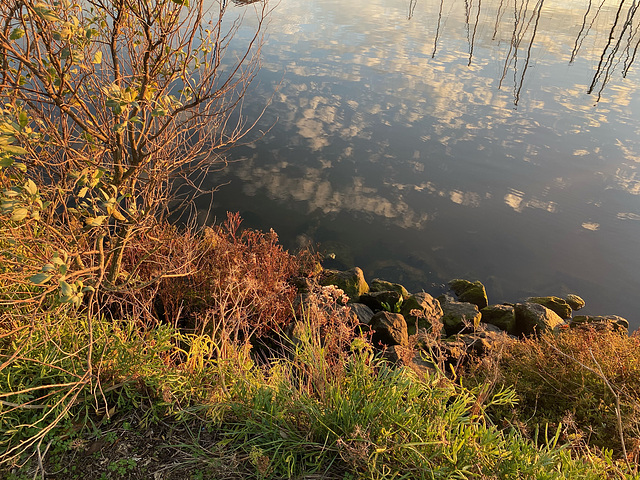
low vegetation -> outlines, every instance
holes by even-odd
[[[312,275],[310,256],[294,256],[281,249],[274,234],[239,229],[236,216],[224,225],[195,234],[165,227],[166,249],[192,256],[192,274],[163,280],[158,286],[114,307],[115,296],[97,313],[66,303],[25,310],[19,302],[4,306],[0,326],[0,416],[2,477],[10,479],[45,478],[164,479],[223,478],[634,478],[638,432],[638,337],[609,332],[571,332],[513,343],[452,379],[440,372],[421,376],[406,367],[397,368],[376,354],[366,337],[358,336],[339,289],[318,286],[301,305],[289,280],[293,275]],[[10,282],[2,283],[3,299],[13,296]],[[125,255],[124,268],[139,258]],[[616,426],[618,417],[623,422],[622,438]],[[622,455],[621,438],[626,442],[627,459]],[[152,269],[140,274],[155,277]]]
[[[228,2],[218,2],[207,21],[204,0],[93,0],[76,4],[63,0],[10,0],[1,3],[0,162],[0,479],[242,479],[246,478],[569,479],[638,478],[639,425],[638,338],[607,332],[570,332],[507,344],[479,362],[420,373],[389,363],[360,330],[341,290],[313,282],[319,264],[312,252],[290,253],[281,248],[275,233],[242,229],[238,215],[230,215],[225,223],[200,230],[168,224],[167,217],[194,198],[180,198],[176,177],[193,192],[201,191],[198,175],[225,162],[221,153],[246,133],[246,121],[233,115],[256,68],[266,2],[254,4],[258,29],[232,63],[222,57],[239,24],[226,18]],[[444,365],[441,358],[432,358],[431,365]]]

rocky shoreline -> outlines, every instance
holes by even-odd
[[[471,356],[482,357],[504,342],[527,338],[537,338],[547,333],[589,329],[595,331],[616,331],[628,336],[629,321],[616,315],[573,315],[586,304],[578,295],[529,297],[526,301],[515,303],[490,304],[484,285],[478,281],[455,279],[449,282],[450,292],[436,297],[425,292],[411,293],[402,285],[378,279],[367,282],[361,269],[356,267],[345,271],[323,269],[311,283],[321,286],[334,286],[343,291],[348,299],[347,306],[359,329],[369,335],[374,346],[392,361],[420,370],[436,368],[432,356],[434,349],[447,359],[445,363],[458,365]],[[298,285],[304,302],[304,292],[309,290],[310,280],[306,278],[302,285]],[[424,350],[431,354],[425,361]]]

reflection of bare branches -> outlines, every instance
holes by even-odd
[[[585,27],[587,18],[592,5],[592,1],[590,0],[587,10],[585,13],[581,29],[576,38],[570,61],[572,64],[578,52],[582,45],[583,40],[589,33],[600,11],[606,0],[602,0],[598,8],[593,17],[589,26],[585,32]],[[582,35],[584,31],[584,37]]]
[[[527,54],[524,66],[519,84],[517,88],[515,96],[514,103],[517,107],[519,101],[520,95],[526,72],[528,68],[531,55],[531,52],[537,31],[542,8],[544,0],[539,0],[537,7],[536,22],[535,20],[534,28],[530,42],[527,50]]]
[[[417,4],[417,0],[410,0],[409,4],[408,15],[408,20],[410,20],[413,16],[415,8]]]
[[[603,90],[610,78],[612,71],[621,60],[615,58],[619,49],[625,34],[631,27],[634,17],[638,9],[639,4],[634,1],[628,12],[621,31],[617,37],[617,40],[612,47],[612,43],[616,36],[615,32],[625,0],[621,0],[615,19],[608,38],[607,44],[603,51],[591,84],[588,90],[589,94],[593,93],[598,82],[600,82],[597,101],[599,101]],[[627,50],[629,49],[631,42],[631,37],[627,44]],[[624,67],[627,71],[630,65]],[[604,80],[601,79],[604,74]]]
[[[588,93],[597,93],[600,101],[600,95],[610,80],[616,68],[622,68],[622,76],[626,77],[640,50],[640,15],[635,16],[640,6],[640,0],[619,0],[609,9],[606,0],[587,0],[581,18],[581,24],[573,45],[569,63],[575,62],[584,46],[589,44],[589,38],[594,36],[606,43],[601,51]],[[544,0],[512,0],[493,0],[489,8],[480,0],[475,4],[474,0],[464,0],[464,9],[462,13],[465,24],[468,47],[468,67],[472,64],[474,55],[477,51],[476,41],[479,36],[481,9],[495,8],[495,19],[490,20],[493,24],[492,40],[502,42],[504,37],[499,30],[510,23],[507,35],[510,39],[503,65],[498,88],[502,88],[507,75],[513,74],[513,92],[515,104],[518,104],[528,70],[538,30],[545,22],[541,10],[545,8]],[[431,58],[435,58],[449,13],[444,13],[445,2],[449,5],[456,3],[452,0],[440,0],[433,49]],[[602,38],[598,23],[606,20],[602,17],[610,12],[616,16],[611,27],[606,27],[608,37]],[[409,17],[413,16],[417,0],[409,0]],[[585,52],[586,58],[592,58],[592,52]],[[509,12],[512,7],[512,20]]]
[[[529,0],[526,0],[527,3],[523,2],[518,10],[517,1],[514,4],[514,27],[510,44],[510,47],[506,57],[502,75],[499,84],[499,88],[500,88],[508,70],[509,66],[514,59],[517,64],[517,52],[522,36],[522,26],[520,20],[523,10],[526,12],[528,6]],[[515,54],[512,56],[512,51]]]
[[[625,54],[625,58],[623,66],[623,76],[625,76],[624,72],[627,70],[627,65],[630,65],[629,62],[631,58],[631,47],[633,39],[636,37],[638,30],[638,25],[635,29],[631,28],[628,29],[628,37],[626,46],[624,49]],[[628,21],[630,24],[629,16]],[[635,1],[634,4],[635,7]]]
[[[542,9],[544,4],[544,0],[538,0],[530,16],[528,14],[529,0],[525,0],[519,4],[514,3],[514,25],[510,44],[503,68],[503,72],[499,84],[500,89],[510,66],[513,66],[514,96],[514,103],[517,107],[531,57],[531,54],[538,28]],[[518,51],[522,42],[530,29],[534,21],[531,36],[528,40],[528,44],[526,48],[526,55],[521,73],[518,72],[519,61],[518,56]]]
[[[436,32],[434,42],[434,48],[432,54],[432,58],[435,58],[440,32],[441,23],[442,17],[442,12],[443,8],[444,0],[440,0],[440,4]]]
[[[465,23],[467,36],[467,40],[469,47],[470,52],[472,50],[471,46],[470,27],[470,20],[471,6],[469,2],[469,0],[465,0]]]
[[[494,31],[493,33],[492,40],[495,40],[497,33],[498,27],[503,11],[504,0],[500,0],[500,2],[498,10],[496,15],[496,19],[494,27]]]
[[[471,39],[469,56],[468,65],[469,67],[471,64],[472,60],[476,34],[480,15],[481,7],[481,0],[478,0],[477,12],[475,21],[473,29],[473,33]]]
[[[624,65],[623,72],[622,71],[623,78],[626,78],[629,69],[635,60],[636,55],[639,47],[640,45],[640,38],[639,38],[633,50],[633,52],[630,57],[629,55],[628,55]],[[633,35],[634,37],[637,36],[638,29],[637,27]]]

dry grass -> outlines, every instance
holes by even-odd
[[[514,385],[519,399],[519,405],[510,412],[494,412],[529,435],[547,425],[564,425],[564,438],[577,450],[612,448],[619,458],[626,452],[628,462],[637,464],[640,453],[640,332],[628,336],[612,331],[597,331],[589,329],[576,329],[542,337],[538,340],[527,339],[509,344],[497,360],[476,365],[466,381],[481,383],[492,379],[501,385]]]

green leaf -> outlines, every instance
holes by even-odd
[[[30,277],[30,281],[36,285],[40,285],[45,283],[49,281],[53,276],[54,275],[47,272],[41,272],[39,273],[34,275]]]
[[[0,209],[3,211],[13,211],[13,210],[18,202],[15,200],[2,199],[2,201],[0,201]]]
[[[58,16],[44,4],[40,3],[33,7],[35,13],[45,20],[55,22],[60,20]]]
[[[88,227],[97,227],[101,225],[107,217],[105,216],[98,216],[94,218],[87,218],[85,222]]]
[[[24,36],[25,32],[22,28],[19,27],[15,27],[17,28],[14,28],[9,37],[10,40],[16,40],[21,38]]]
[[[172,0],[172,2],[178,5],[189,7],[190,6],[189,1],[190,0]]]
[[[7,145],[0,147],[0,151],[1,150],[17,155],[23,155],[28,153],[26,150],[20,147],[13,145]]]
[[[65,265],[65,261],[56,254],[51,260],[51,261],[53,264],[61,266],[61,265]]]
[[[38,188],[34,182],[30,179],[28,179],[24,186],[25,191],[30,195],[34,195],[38,192]]]
[[[18,222],[24,219],[29,215],[29,210],[26,208],[22,207],[14,209],[10,220]]]
[[[59,283],[61,293],[63,297],[70,297],[75,293],[73,287],[64,280],[60,280]]]
[[[0,159],[0,168],[3,168],[10,167],[14,164],[15,160],[13,158],[9,157],[3,157],[1,158]]]
[[[21,127],[23,128],[27,126],[28,122],[28,114],[24,111],[20,111],[18,118],[18,122]]]
[[[123,132],[125,129],[127,125],[126,121],[125,123],[121,123],[114,126],[113,129],[114,132],[119,134]]]

